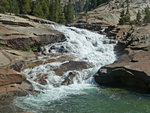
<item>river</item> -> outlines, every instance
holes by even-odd
[[[71,70],[64,72],[62,76],[57,76],[53,69],[56,67],[59,67],[70,60],[66,60],[61,62],[56,60],[55,62],[45,64],[31,68],[23,70],[22,73],[25,74],[34,87],[34,89],[41,92],[40,94],[30,95],[23,97],[19,97],[13,100],[10,104],[9,112],[11,111],[16,112],[20,111],[38,113],[146,113],[150,112],[150,108],[149,107],[150,103],[149,99],[150,99],[149,95],[139,94],[120,89],[106,88],[98,86],[93,79],[93,75],[97,72],[100,67],[113,63],[117,58],[115,53],[114,48],[117,42],[109,39],[105,36],[83,29],[73,27],[69,27],[58,25],[46,25],[65,34],[66,40],[63,42],[48,45],[43,47],[43,51],[46,55],[47,60],[53,57],[47,57],[51,54],[56,54],[60,53],[64,55],[70,56],[74,56],[72,60],[75,61],[82,61],[86,62],[91,65],[88,69],[76,70]],[[69,72],[76,72],[76,75],[73,79],[73,84],[67,85],[60,85],[63,80],[67,77]],[[47,74],[48,78],[46,79],[47,83],[46,85],[42,85],[34,80],[40,75]],[[39,59],[41,60],[45,60],[45,56],[40,56]],[[54,45],[56,49],[49,51]]]

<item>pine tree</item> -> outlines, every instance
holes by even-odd
[[[12,13],[19,14],[20,13],[19,4],[18,6],[18,1],[16,0],[9,0],[9,5],[10,9],[9,12]]]
[[[66,21],[63,8],[63,4],[60,4],[60,8],[59,21],[58,22],[62,24],[66,24]]]
[[[66,24],[66,21],[64,13],[63,12],[60,16],[59,21],[59,23],[64,24]]]
[[[67,21],[67,23],[69,23],[73,22],[74,16],[73,12],[74,14],[74,8],[72,4],[72,0],[69,0],[69,2],[67,6],[65,8],[65,17]]]
[[[86,1],[85,5],[85,9],[84,7],[86,14],[89,10],[89,3],[90,2]]]
[[[136,17],[137,22],[140,24],[141,22],[141,17],[142,19],[141,14],[139,10]]]
[[[97,7],[97,0],[91,0],[91,9],[93,9]]]
[[[35,4],[34,2],[33,10],[32,14],[35,16],[43,18],[44,16],[43,9],[42,11],[42,6],[39,0],[36,0]]]
[[[121,13],[119,23],[120,25],[129,24],[130,22],[130,14],[128,6],[125,14],[125,12],[124,9]]]
[[[126,15],[125,16],[125,20],[126,22],[130,22],[130,14],[128,6],[127,8]]]
[[[44,19],[48,18],[49,14],[49,11],[48,2],[45,1],[47,0],[40,0],[40,2],[44,16],[43,14],[43,18],[46,18]]]
[[[125,24],[125,18],[124,20],[125,15],[125,11],[123,9],[120,15],[119,25],[120,24],[121,25]]]
[[[32,0],[19,0],[20,12],[20,13],[25,14],[30,14],[31,12],[31,8]]]
[[[55,5],[56,3],[55,8],[56,6],[55,13],[55,21],[58,22],[59,22],[59,18],[61,14],[60,3],[60,1],[58,0],[56,0],[56,1]]]
[[[7,0],[1,0],[0,3],[0,13],[4,13],[8,12],[10,8],[9,3]]]
[[[55,19],[56,17],[55,13],[56,11],[56,6],[55,8],[56,3],[55,0],[51,0],[50,3],[49,8],[51,15],[49,15],[49,19],[53,21],[57,20]]]
[[[88,6],[89,4],[87,0],[85,6],[85,10],[86,22],[88,19],[87,14],[88,10]]]
[[[146,23],[150,23],[150,8],[148,7],[145,8],[145,13],[144,22]]]

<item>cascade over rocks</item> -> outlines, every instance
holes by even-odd
[[[56,24],[56,23],[46,20],[27,15],[21,15],[17,16],[13,15],[0,14],[0,99],[2,100],[8,98],[6,97],[24,96],[35,91],[32,90],[34,89],[32,85],[29,81],[27,81],[26,75],[24,75],[20,73],[19,72],[26,68],[29,68],[34,67],[44,62],[42,61],[37,61],[32,63],[32,61],[35,61],[39,55],[40,54],[36,53],[41,51],[41,46],[43,46],[49,44],[61,42],[65,40],[65,38],[64,34],[57,31],[43,24]],[[51,59],[44,63],[52,62],[56,61],[56,59]],[[66,58],[65,57],[59,59],[63,61]],[[43,79],[42,84],[44,84],[44,80]],[[36,51],[36,52],[30,51],[32,50]]]

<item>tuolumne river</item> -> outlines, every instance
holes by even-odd
[[[38,60],[44,60],[53,59],[56,57],[49,57],[49,54],[56,54],[60,53],[64,55],[70,56],[74,56],[73,59],[75,61],[82,61],[86,62],[91,65],[88,69],[75,70],[71,70],[64,72],[62,76],[57,76],[53,69],[60,66],[65,63],[70,61],[69,60],[61,61],[57,60],[54,62],[41,65],[37,66],[33,68],[29,68],[22,71],[23,74],[27,75],[28,80],[31,82],[35,90],[39,91],[40,93],[23,97],[19,97],[15,99],[10,103],[8,105],[8,109],[1,112],[4,113],[28,112],[39,113],[150,113],[150,99],[149,95],[140,94],[120,89],[110,88],[105,88],[97,85],[94,80],[92,76],[97,72],[100,67],[113,63],[117,58],[113,47],[118,43],[109,39],[105,36],[86,30],[73,27],[69,27],[58,25],[46,25],[65,34],[66,40],[62,42],[57,43],[48,45],[43,47],[43,51],[47,56],[40,56]],[[61,85],[61,83],[68,75],[71,71],[77,73],[73,80],[72,84],[68,85]],[[38,81],[34,81],[40,76],[45,74],[49,76],[46,78],[47,84],[42,86]],[[53,50],[49,51],[49,49],[55,46]]]

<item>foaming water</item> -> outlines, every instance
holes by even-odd
[[[48,45],[44,47],[43,46],[43,51],[47,56],[51,53],[48,52],[55,53],[61,53],[70,56],[72,55],[75,56],[74,61],[84,61],[91,65],[92,66],[87,69],[83,69],[79,71],[75,70],[72,72],[76,72],[76,77],[73,78],[73,84],[67,86],[63,86],[61,85],[62,81],[64,81],[70,71],[65,72],[62,76],[57,76],[53,70],[55,68],[69,61],[66,61],[68,60],[62,62],[56,61],[58,62],[49,63],[38,66],[37,66],[33,68],[26,69],[21,72],[26,75],[27,75],[28,80],[32,83],[36,91],[37,90],[38,90],[42,93],[35,95],[30,95],[26,97],[23,97],[15,99],[14,102],[19,108],[25,109],[25,111],[40,112],[37,110],[43,109],[43,108],[47,109],[47,106],[57,101],[60,101],[65,99],[66,98],[71,98],[71,96],[82,95],[88,95],[90,91],[91,90],[96,88],[95,85],[96,85],[93,79],[92,75],[97,72],[99,68],[105,65],[112,63],[116,60],[116,56],[114,52],[114,47],[116,43],[116,42],[109,39],[105,36],[86,30],[73,27],[69,27],[57,25],[47,25],[50,27],[54,29],[63,33],[64,33],[65,37],[66,37],[66,41],[58,43]],[[47,83],[46,85],[42,85],[34,80],[40,76],[42,75],[48,75],[47,80],[46,78]],[[54,45],[56,49],[50,50]],[[42,60],[42,56],[38,59]]]

